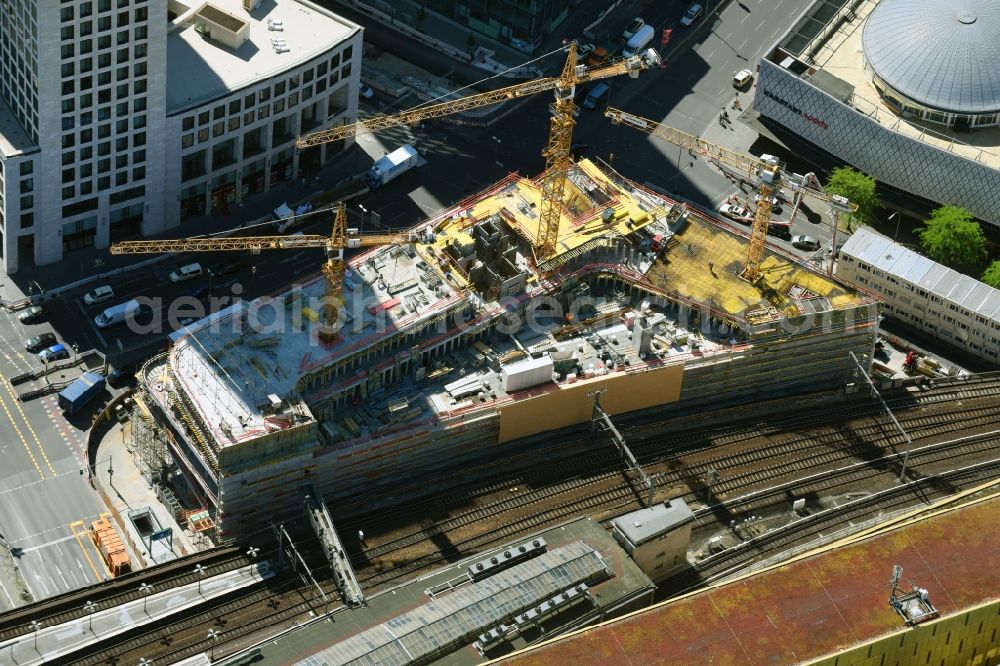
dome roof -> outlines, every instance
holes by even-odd
[[[980,113],[1000,110],[1000,3],[995,0],[882,0],[871,13],[865,24],[862,37],[864,55],[869,66],[887,85],[902,95],[927,106],[942,110],[963,113]]]

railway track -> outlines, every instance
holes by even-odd
[[[352,561],[364,587],[382,586],[440,562],[457,551],[472,552],[552,522],[553,515],[565,520],[567,516],[597,511],[610,512],[637,508],[645,490],[631,485],[615,453],[587,458],[591,466],[598,460],[614,462],[614,468],[574,478],[471,509],[427,527],[421,527],[353,555]],[[711,451],[714,455],[701,460],[686,461],[679,469],[675,460],[658,460],[676,451],[672,444],[635,449],[648,474],[659,475],[659,488],[670,489],[705,478],[709,469],[732,473],[712,488],[716,495],[778,483],[781,479],[838,468],[859,459],[872,469],[865,478],[884,474],[891,461],[901,465],[900,455],[888,453],[906,442],[903,436],[884,422],[853,424],[847,434],[840,429],[823,429],[789,437],[784,441],[747,450],[746,443],[761,437],[758,433],[727,433],[721,446],[718,437],[706,437],[707,445],[687,454]],[[976,405],[934,414],[916,413],[897,415],[915,442],[924,442],[956,431],[956,419],[964,431],[1000,426],[1000,403],[984,407]],[[446,537],[451,546],[448,553],[431,552],[405,558],[400,555],[415,545]],[[464,529],[502,515],[505,521],[480,535],[457,539]],[[976,452],[966,451],[966,455],[981,455],[993,445],[989,441],[980,444]],[[698,492],[675,492],[689,502],[698,501]],[[873,439],[881,440],[878,446],[856,443]],[[838,422],[846,413],[829,414]],[[526,516],[515,513],[527,510]]]

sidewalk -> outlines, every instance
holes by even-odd
[[[128,547],[134,566],[137,559],[141,569],[199,551],[200,536],[181,527],[156,495],[155,491],[141,474],[134,457],[136,453],[128,448],[131,441],[131,423],[120,426],[116,424],[110,427],[99,444],[95,459],[96,477],[94,481],[111,513],[111,523],[124,536],[123,541]],[[164,551],[167,542],[153,542],[157,552],[151,554],[146,541],[129,518],[130,512],[139,512],[147,508],[161,529],[172,529],[172,554]],[[201,547],[213,545],[206,542]]]
[[[229,215],[206,215],[189,219],[159,235],[142,239],[173,238],[211,234],[240,229],[249,224],[270,218],[270,212],[284,201],[290,205],[323,193],[347,178],[366,172],[374,160],[361,149],[352,147],[332,159],[319,173],[313,181],[304,184],[301,178],[281,183],[266,192],[250,196],[242,202],[231,207]],[[43,266],[25,266],[5,280],[0,294],[6,301],[16,301],[28,295],[30,282],[35,282],[46,291],[91,278],[94,283],[100,279],[113,285],[117,279],[115,272],[139,269],[146,263],[168,260],[170,255],[147,256],[143,255],[111,255],[107,248],[99,249],[91,247],[65,254],[60,262]]]

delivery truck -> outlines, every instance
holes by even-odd
[[[76,412],[92,400],[98,394],[102,391],[105,385],[105,378],[99,373],[91,371],[76,379],[58,394],[58,403],[64,414],[70,415]]]
[[[418,165],[419,155],[416,149],[411,144],[406,144],[376,161],[366,175],[367,184],[373,190],[378,188]]]

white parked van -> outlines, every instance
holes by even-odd
[[[83,296],[83,300],[86,305],[91,305],[101,303],[113,299],[115,295],[112,287],[105,285],[96,288],[88,292]]]
[[[654,28],[648,24],[641,27],[628,41],[623,50],[623,57],[631,57],[642,51],[645,46],[652,40],[655,34]]]
[[[181,267],[175,271],[171,272],[169,276],[170,281],[176,283],[189,280],[200,276],[204,273],[202,267],[197,263],[193,263]]]
[[[123,323],[129,315],[133,315],[138,312],[141,308],[139,301],[134,299],[108,308],[96,317],[94,321],[97,327],[104,328]]]

